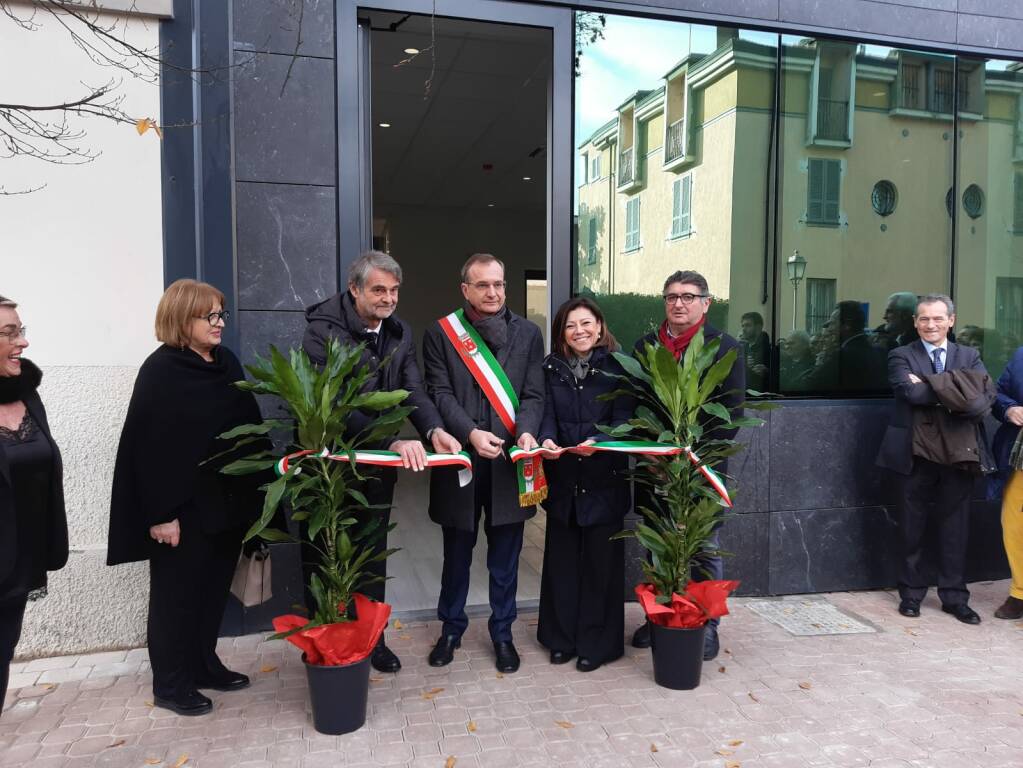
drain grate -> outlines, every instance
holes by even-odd
[[[848,612],[840,610],[824,598],[797,597],[797,598],[763,599],[748,599],[744,604],[763,618],[781,627],[794,636],[834,635],[868,633],[876,633],[878,629],[864,619]]]

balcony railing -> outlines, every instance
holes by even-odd
[[[684,150],[684,134],[683,129],[685,120],[681,119],[669,125],[667,132],[665,154],[665,163],[671,162],[683,156]]]
[[[843,141],[848,140],[848,111],[849,105],[847,101],[843,101],[824,99],[819,99],[817,118],[817,138],[822,139]]]
[[[631,147],[622,151],[619,155],[619,186],[623,186],[632,183],[635,178],[634,155],[633,149]]]

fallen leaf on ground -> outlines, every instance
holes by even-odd
[[[505,677],[504,673],[500,672],[497,672],[496,674],[496,678],[498,679],[502,679]]]
[[[724,653],[731,655],[732,652],[731,651],[729,648],[725,648],[724,651]]]
[[[264,665],[260,670],[261,673],[270,673],[275,671],[279,668],[274,665]]]
[[[173,765],[173,768],[181,768],[187,763],[189,758],[187,754],[182,754]]]
[[[751,700],[756,703],[759,703],[759,699],[751,692],[748,692],[748,695]]]
[[[917,636],[918,634],[916,630],[908,627],[907,627],[903,630],[908,634],[913,636]]]
[[[719,666],[718,671],[720,673],[724,673],[726,672],[726,668],[723,664],[722,666]]]
[[[107,749],[111,748],[115,748],[124,745],[127,741],[124,739],[118,739],[106,747]]]
[[[147,707],[153,708],[155,706],[153,701],[149,700],[145,700],[147,701],[144,701],[144,705]]]
[[[46,690],[53,690],[56,686],[56,684],[50,683],[46,683],[41,686]]]
[[[395,620],[393,624],[393,628],[396,630],[401,630],[404,626],[400,620],[396,619]]]
[[[445,762],[445,768],[454,768],[457,762],[457,758],[454,756],[449,756]]]
[[[734,761],[727,761],[725,765],[725,768],[740,768],[741,766],[740,762]]]
[[[471,733],[476,731],[477,730],[477,726],[475,722],[470,720],[467,724],[467,731]]]
[[[146,765],[159,765],[163,761],[158,758],[148,758],[144,761]]]
[[[812,687],[810,682],[800,682],[798,685],[799,688],[804,690],[808,690]]]
[[[728,746],[734,747],[738,747],[744,743],[743,740],[735,739],[736,740],[731,740],[728,742]]]
[[[428,700],[433,699],[436,695],[445,690],[443,687],[437,687],[439,688],[434,688],[427,691],[422,694],[422,698]]]
[[[726,757],[733,754],[731,750],[725,749],[720,749],[715,751],[715,754]]]
[[[398,639],[402,640],[406,640],[410,639],[410,635],[406,634],[408,633],[398,634]]]
[[[574,724],[568,721],[564,721],[556,720],[555,724],[562,728],[566,729],[570,729],[574,727]]]
[[[384,678],[383,678],[379,676],[370,676],[369,680],[371,681],[369,682],[382,682]]]
[[[653,753],[657,753],[658,751],[656,744],[652,743],[651,743],[650,748],[650,752]]]

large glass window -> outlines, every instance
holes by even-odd
[[[708,321],[742,340],[752,388],[765,389],[771,378],[772,355],[771,330],[772,252],[766,212],[770,191],[768,164],[771,148],[778,35],[717,27],[607,15],[604,38],[582,48],[576,84],[575,122],[579,164],[600,157],[601,177],[577,175],[578,250],[575,261],[575,291],[594,296],[607,315],[611,329],[627,348],[665,320],[663,285],[666,277],[679,270],[697,270],[707,279],[713,299]]]

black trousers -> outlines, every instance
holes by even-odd
[[[443,563],[440,595],[438,601],[438,618],[443,623],[442,634],[461,636],[469,625],[465,609],[469,590],[473,552],[478,536],[481,518],[487,539],[487,565],[489,577],[489,601],[492,613],[487,626],[493,642],[512,641],[512,625],[517,617],[516,599],[519,558],[522,546],[524,527],[522,522],[498,525],[491,525],[489,508],[491,491],[490,461],[479,462],[475,480],[474,525],[472,532],[449,526],[443,526]]]
[[[203,533],[198,524],[182,520],[181,540],[176,549],[164,544],[150,560],[150,599],[147,633],[155,696],[172,698],[195,689],[197,679],[223,673],[226,669],[216,655],[216,643],[244,533],[240,530],[214,534]]]
[[[9,680],[9,671],[14,652],[20,638],[27,599],[27,593],[11,600],[0,603],[0,710],[2,707]]]
[[[539,642],[550,650],[573,652],[598,664],[612,661],[622,656],[624,651],[624,600],[622,590],[624,579],[624,541],[609,541],[612,535],[622,530],[622,523],[579,527],[573,514],[568,524],[547,516],[537,635]]]
[[[922,601],[928,589],[928,580],[923,568],[925,534],[929,526],[936,526],[938,537],[937,564],[939,597],[943,605],[965,604],[970,596],[965,581],[965,566],[969,525],[969,503],[974,481],[974,474],[915,457],[912,473],[904,478],[899,516],[899,529],[902,560],[899,577],[899,592],[902,599]]]
[[[361,521],[373,517],[380,519],[383,527],[389,526],[395,483],[394,470],[385,470],[382,479],[371,479],[360,488],[369,503],[386,505],[386,508],[365,510],[354,516]],[[319,553],[310,545],[303,526],[301,549],[303,562],[304,592],[304,600],[309,616],[314,616],[316,609],[316,602],[309,588],[310,576],[318,571]],[[365,570],[370,574],[379,576],[381,580],[359,587],[357,591],[379,602],[385,602],[386,588],[387,560],[370,563]],[[373,547],[374,554],[379,554],[387,548],[387,536],[383,535]]]

